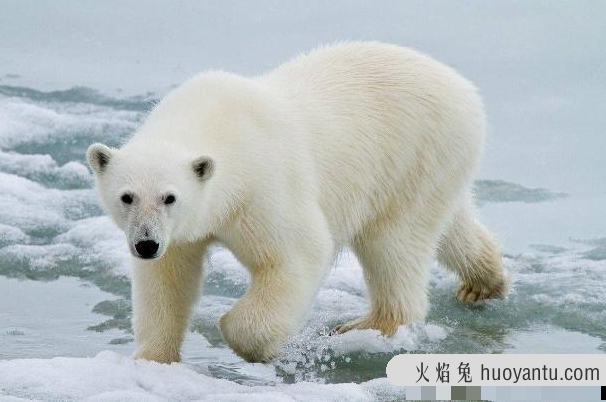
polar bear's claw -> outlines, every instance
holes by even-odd
[[[365,316],[336,326],[328,335],[333,335],[342,334],[355,329],[359,330],[372,329],[379,330],[384,335],[389,336],[394,334],[399,326],[406,323],[393,320],[389,320],[377,318],[370,316]]]
[[[507,295],[509,284],[509,279],[508,274],[504,271],[502,278],[494,283],[490,284],[482,283],[462,284],[456,294],[457,300],[461,302],[476,302],[489,299],[503,299]]]

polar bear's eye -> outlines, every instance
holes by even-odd
[[[123,194],[121,197],[121,201],[126,204],[132,204],[133,200],[132,196],[128,194]]]
[[[176,199],[174,195],[170,194],[165,198],[164,202],[166,206],[174,203]]]

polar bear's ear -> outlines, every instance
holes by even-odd
[[[112,150],[104,144],[96,143],[91,145],[88,149],[86,153],[86,157],[89,165],[97,175],[103,172],[110,161],[112,156]]]
[[[206,180],[212,176],[214,169],[214,162],[211,158],[206,156],[201,157],[197,158],[192,162],[192,168],[197,177],[202,181]]]

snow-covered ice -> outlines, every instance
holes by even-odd
[[[189,401],[311,401],[373,401],[374,384],[323,384],[304,382],[289,385],[283,384],[272,386],[247,386],[201,374],[182,364],[174,364],[168,365],[145,361],[137,361],[106,350],[91,358],[71,358],[59,357],[51,359],[26,359],[7,361],[0,361],[0,399],[4,395],[28,399],[67,401],[164,401],[168,400]],[[396,389],[394,393],[404,394]]]

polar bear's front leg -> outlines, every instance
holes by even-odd
[[[313,304],[313,299],[322,276],[320,271],[325,267],[292,263],[267,267],[261,270],[252,272],[252,281],[248,291],[220,321],[220,326],[222,334],[229,346],[240,356],[249,362],[266,362],[278,356],[281,347],[288,337],[294,333],[302,323],[305,315]]]
[[[134,266],[132,290],[134,330],[137,347],[134,357],[165,363],[180,361],[180,350],[192,306],[197,296],[201,277],[202,265],[202,258],[205,247],[198,244],[183,246],[171,246],[160,259],[149,261],[135,260]]]

